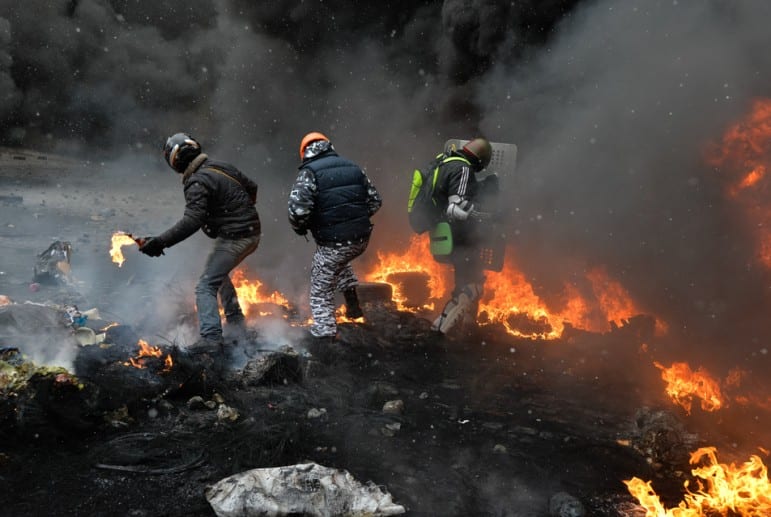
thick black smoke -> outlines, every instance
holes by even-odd
[[[624,284],[646,310],[662,317],[688,344],[708,341],[755,354],[766,328],[768,272],[755,261],[756,240],[738,205],[725,194],[729,177],[705,163],[705,148],[748,110],[752,99],[767,95],[770,66],[765,23],[771,7],[761,2],[586,1],[570,0],[510,2],[458,0],[372,3],[284,1],[61,0],[0,1],[0,143],[71,152],[97,153],[109,156],[141,153],[156,157],[158,144],[169,134],[183,129],[197,136],[214,157],[235,163],[259,179],[265,234],[256,261],[278,279],[296,275],[297,266],[287,264],[286,250],[311,247],[291,236],[285,221],[286,197],[295,171],[299,138],[311,129],[327,132],[341,153],[362,163],[384,195],[385,207],[377,217],[370,259],[379,245],[409,238],[403,211],[406,177],[451,138],[468,138],[478,134],[519,145],[518,171],[503,184],[511,198],[513,243],[518,262],[546,300],[558,307],[566,281],[583,288],[584,272],[599,265]]]
[[[543,42],[551,26],[576,0],[533,3],[446,1],[372,3],[352,8],[348,1],[315,2],[289,1],[258,3],[240,0],[174,2],[170,0],[31,0],[22,4],[6,0],[0,2],[3,14],[0,71],[7,86],[0,106],[2,143],[40,146],[46,140],[51,146],[136,145],[154,141],[175,123],[212,138],[222,134],[222,128],[236,127],[243,141],[274,141],[281,129],[302,133],[310,122],[332,124],[339,115],[356,108],[356,101],[382,104],[382,95],[396,89],[402,102],[418,94],[433,121],[421,120],[422,110],[404,126],[456,128],[462,132],[474,127],[479,115],[473,104],[473,83],[497,61],[509,60],[529,44]],[[348,82],[356,93],[350,106],[334,102],[329,96]],[[219,97],[226,97],[228,106],[216,105]]]

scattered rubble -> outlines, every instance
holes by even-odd
[[[43,284],[73,284],[73,279],[71,273],[71,266],[72,246],[69,242],[63,241],[55,241],[44,251],[39,254],[35,263],[33,271],[33,282]]]

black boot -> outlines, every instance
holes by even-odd
[[[356,289],[355,287],[351,287],[344,290],[343,293],[345,299],[346,311],[345,316],[352,319],[362,318],[364,315],[360,306]]]

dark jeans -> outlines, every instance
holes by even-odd
[[[207,259],[204,270],[196,286],[195,291],[200,333],[201,337],[218,341],[222,339],[222,326],[220,318],[217,295],[219,295],[227,321],[234,322],[243,320],[243,315],[237,298],[235,289],[228,274],[249,255],[257,249],[260,239],[259,235],[238,239],[227,239],[220,237],[215,240],[213,247]]]

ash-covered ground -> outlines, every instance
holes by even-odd
[[[653,481],[659,495],[675,505],[680,500],[688,452],[699,445],[752,446],[757,430],[747,426],[739,433],[696,412],[688,418],[666,399],[658,371],[651,366],[651,355],[665,356],[667,344],[654,337],[650,320],[643,316],[604,334],[568,330],[559,341],[516,340],[498,327],[487,327],[455,339],[439,339],[428,331],[428,320],[381,303],[367,305],[367,324],[342,324],[340,352],[331,359],[305,349],[298,338],[300,329],[270,318],[253,318],[249,343],[233,348],[230,367],[219,380],[145,397],[127,390],[125,405],[113,397],[113,410],[82,420],[77,407],[61,406],[34,420],[38,427],[14,425],[24,416],[5,414],[0,447],[0,505],[7,516],[53,515],[214,516],[203,490],[224,477],[250,469],[312,462],[349,471],[357,480],[381,485],[413,516],[457,516],[642,515],[622,481],[635,477]],[[107,180],[102,164],[39,158],[5,151],[0,176],[4,198],[0,202],[1,292],[16,303],[75,304],[82,310],[97,308],[104,321],[118,321],[152,343],[183,347],[191,337],[192,294],[197,256],[179,259],[195,247],[198,236],[157,262],[128,249],[126,265],[119,269],[108,258],[109,236],[117,230],[154,233],[175,220],[184,206],[174,174],[151,181],[139,174]],[[273,353],[287,344],[299,352],[300,376],[254,385],[243,382],[241,367],[260,353]],[[71,241],[73,285],[30,288],[36,256],[55,240]],[[78,350],[49,343],[44,348],[26,344],[21,351],[37,361],[72,367]],[[237,411],[237,419],[222,418],[212,400]],[[566,513],[567,502],[580,502],[584,513]],[[384,412],[385,403],[401,400],[404,409]],[[177,305],[167,303],[169,290],[182,301]],[[176,321],[175,333],[159,332]],[[16,346],[5,336],[2,346]],[[190,402],[198,394],[204,403]]]

